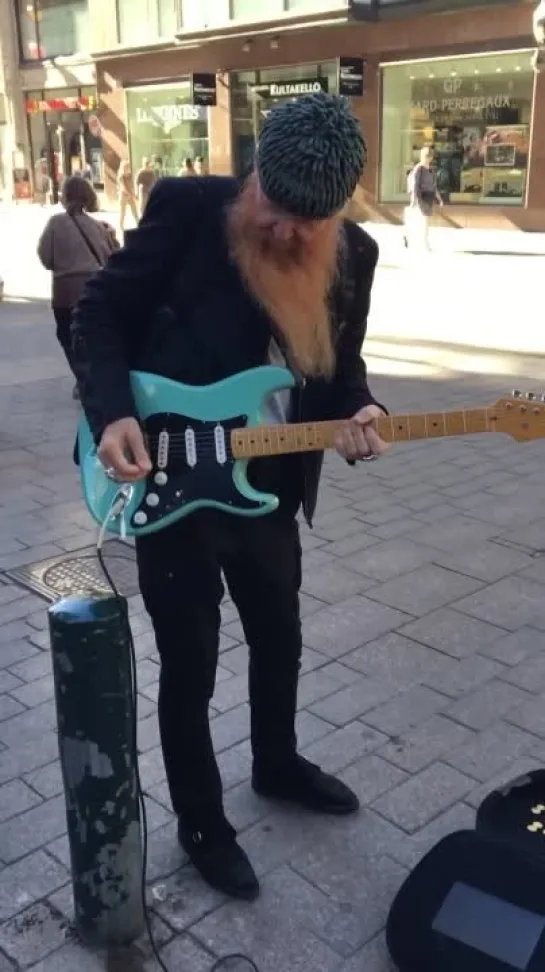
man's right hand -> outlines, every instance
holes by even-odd
[[[105,428],[99,446],[98,455],[102,463],[107,470],[113,470],[120,480],[126,482],[134,481],[144,478],[150,473],[152,466],[144,441],[143,433],[139,424],[135,418],[130,417],[113,422]]]

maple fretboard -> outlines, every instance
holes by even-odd
[[[334,448],[336,433],[343,424],[341,420],[309,423],[272,425],[235,429],[231,432],[231,447],[234,458],[252,458],[300,452],[319,451]],[[378,433],[384,441],[395,442],[464,435],[495,431],[499,411],[496,407],[444,412],[385,416],[378,419]]]

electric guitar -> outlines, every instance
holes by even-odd
[[[293,387],[296,379],[284,368],[267,366],[253,369],[208,386],[190,386],[144,372],[131,372],[132,391],[153,466],[147,479],[127,485],[114,480],[101,463],[86,420],[82,416],[77,433],[84,499],[93,518],[109,532],[136,536],[153,533],[200,508],[209,507],[245,516],[263,515],[276,509],[279,501],[274,495],[256,491],[248,481],[246,472],[249,459],[333,448],[341,420],[300,424],[262,425],[264,402],[271,393]],[[378,419],[378,431],[383,440],[393,442],[501,431],[520,441],[545,437],[545,399],[516,392],[490,407],[434,413],[390,416]]]

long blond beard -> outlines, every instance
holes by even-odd
[[[335,356],[332,337],[329,296],[337,267],[342,216],[320,225],[320,230],[308,241],[297,237],[286,243],[277,242],[268,229],[264,229],[255,222],[256,187],[250,180],[228,213],[228,231],[231,256],[236,263],[249,292],[263,308],[285,339],[290,361],[303,375],[331,377],[335,366]]]

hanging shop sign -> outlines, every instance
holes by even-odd
[[[362,96],[364,92],[364,67],[365,63],[363,58],[340,57],[338,61],[338,90],[339,94],[347,97],[356,96]]]
[[[191,75],[190,81],[191,97],[190,99],[194,106],[212,107],[217,105],[217,88],[216,75],[211,73],[196,73]]]
[[[328,92],[329,86],[327,77],[317,77],[303,80],[294,79],[281,82],[274,82],[262,83],[255,85],[250,85],[250,91],[259,97],[272,99],[288,97],[296,97],[309,94],[321,92]]]
[[[30,99],[25,102],[25,109],[27,114],[36,114],[44,112],[83,111],[91,111],[96,109],[97,105],[97,101],[96,97],[91,95],[78,97],[72,96],[63,98],[47,99]]]

